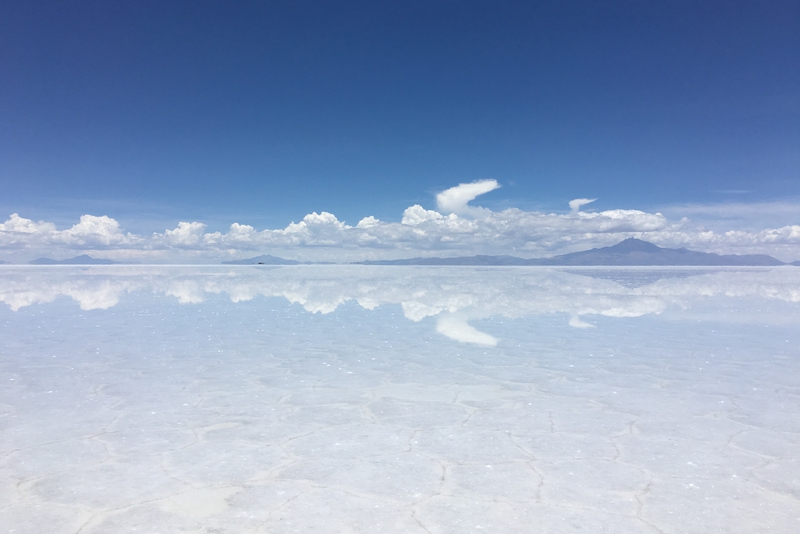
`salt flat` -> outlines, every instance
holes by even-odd
[[[800,520],[800,268],[450,268],[346,266],[244,267],[4,267],[0,268],[0,519],[0,532],[96,533],[383,532],[624,532],[629,533],[799,532]]]

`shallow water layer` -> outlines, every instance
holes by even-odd
[[[0,268],[0,462],[0,532],[97,533],[138,532],[366,532],[455,533],[478,532],[628,532],[632,533],[799,532],[800,524],[800,269],[452,268],[338,266],[256,267],[4,267]]]

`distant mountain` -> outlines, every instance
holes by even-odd
[[[118,262],[106,259],[98,259],[84,254],[73,258],[61,260],[56,260],[49,258],[40,258],[33,260],[27,263],[34,265],[102,265],[117,264]]]
[[[257,265],[261,264],[266,265],[296,265],[302,263],[295,260],[290,260],[270,255],[262,255],[252,258],[240,260],[224,261],[221,263],[232,265]]]
[[[777,266],[785,263],[767,255],[721,255],[689,250],[684,248],[678,249],[663,248],[648,242],[630,237],[616,245],[541,259],[524,259],[511,256],[479,256],[448,258],[416,258],[397,260],[366,261],[358,263],[370,265],[469,265],[473,266],[488,265],[500,266],[509,265],[587,266]]]
[[[600,265],[639,266],[772,266],[781,265],[785,263],[767,255],[721,255],[689,250],[685,248],[675,249],[663,248],[639,239],[629,238],[613,246],[594,249],[586,251],[556,256],[545,260],[540,260],[535,264],[546,265],[559,265],[582,266]]]
[[[479,266],[530,265],[529,260],[506,255],[497,256],[483,255],[447,258],[433,257],[424,258],[420,257],[407,259],[391,260],[371,260],[355,263],[367,265],[450,265]]]

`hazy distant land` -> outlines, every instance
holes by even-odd
[[[768,266],[791,265],[800,266],[800,261],[787,263],[768,255],[761,254],[739,255],[723,255],[690,250],[685,248],[674,249],[660,247],[652,243],[634,238],[629,238],[615,245],[545,258],[526,259],[508,255],[481,255],[457,257],[420,257],[391,260],[370,260],[351,263],[363,265],[401,265],[484,266]],[[303,262],[267,254],[245,259],[222,261],[227,265],[281,265],[328,264],[333,262]],[[33,265],[106,265],[128,263],[96,258],[85,254],[72,258],[59,260],[43,257],[27,262]]]
[[[112,260],[95,258],[85,254],[71,258],[62,260],[57,260],[44,257],[33,260],[27,263],[34,265],[103,265],[116,264],[121,263]]]
[[[677,249],[663,248],[643,240],[629,238],[616,245],[556,256],[549,258],[526,259],[510,256],[490,256],[484,255],[450,258],[416,258],[396,260],[383,260],[359,262],[360,264],[375,265],[490,265],[498,266],[507,265],[531,266],[536,265],[559,266],[778,266],[786,263],[767,255],[722,255],[689,250],[684,248]]]
[[[239,260],[223,261],[222,264],[239,265],[254,265],[258,264],[267,265],[296,265],[302,263],[298,261],[286,259],[270,255],[262,255],[252,258]]]

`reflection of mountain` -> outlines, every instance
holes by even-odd
[[[496,338],[471,326],[468,321],[493,316],[516,317],[547,314],[563,314],[569,317],[569,324],[578,328],[592,327],[586,319],[593,316],[632,317],[660,313],[670,307],[685,308],[712,298],[726,299],[747,297],[800,303],[800,271],[793,268],[721,270],[714,272],[691,269],[642,269],[562,270],[551,268],[466,269],[462,268],[412,268],[349,266],[328,266],[278,267],[267,270],[230,267],[115,267],[111,268],[67,269],[4,268],[0,273],[0,299],[13,310],[67,296],[78,302],[83,310],[106,309],[114,306],[128,293],[137,291],[169,296],[184,304],[201,303],[213,294],[226,294],[233,303],[260,297],[281,297],[313,313],[331,313],[344,303],[353,302],[368,310],[384,305],[400,305],[406,318],[417,321],[436,316],[438,332],[458,341],[490,345],[497,343]],[[635,284],[626,283],[627,277],[636,280]]]
[[[678,249],[662,248],[648,242],[633,238],[629,238],[613,246],[600,248],[541,259],[524,259],[511,256],[479,256],[448,258],[416,258],[400,260],[367,261],[361,263],[373,265],[494,265],[502,266],[519,265],[576,266],[772,266],[783,265],[781,261],[767,255],[721,255],[689,250],[684,248]]]
[[[719,268],[714,270],[701,268],[675,268],[633,267],[621,269],[612,267],[592,267],[586,266],[573,269],[563,269],[564,272],[600,279],[611,280],[627,288],[634,288],[652,284],[662,279],[683,278],[719,272]]]

